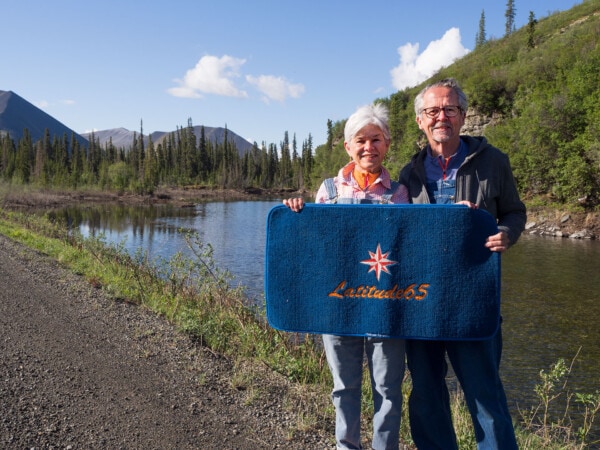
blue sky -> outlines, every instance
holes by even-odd
[[[347,118],[357,107],[423,81],[441,66],[473,49],[481,15],[484,10],[487,39],[504,36],[506,0],[468,0],[451,3],[415,1],[302,0],[212,0],[131,1],[123,0],[10,0],[2,3],[0,90],[13,91],[79,133],[122,127],[139,132],[141,120],[145,134],[155,131],[171,131],[189,123],[214,127],[225,126],[250,141],[280,144],[286,130],[300,145],[312,134],[314,147],[325,142],[327,119],[335,121]],[[530,10],[539,19],[580,4],[583,0],[515,0],[517,29],[527,23]]]

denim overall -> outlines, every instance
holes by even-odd
[[[336,412],[335,434],[336,438],[336,449],[362,449],[360,438],[360,421],[363,363],[365,356],[368,364],[374,405],[372,450],[399,450],[399,436],[402,408],[402,384],[405,368],[405,341],[400,339],[392,339],[356,336],[342,336],[326,334],[322,336],[328,364],[333,377],[333,388],[331,396]],[[326,203],[331,204],[378,204],[389,203],[393,194],[400,183],[392,182],[391,189],[387,190],[380,200],[345,198],[338,198],[333,178],[324,180],[329,198]]]
[[[439,204],[454,204],[456,200],[456,180],[452,179],[453,180],[439,180],[435,182],[427,182],[427,191],[432,203]]]

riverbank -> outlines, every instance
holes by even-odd
[[[159,188],[151,195],[121,194],[104,191],[52,191],[28,189],[5,189],[0,189],[0,205],[8,209],[49,208],[56,208],[76,204],[118,203],[132,205],[171,204],[183,207],[190,207],[199,202],[218,200],[258,200],[266,198],[288,198],[294,196],[302,196],[309,197],[308,193],[289,190],[265,190],[254,188],[244,190],[222,189],[203,187],[177,188]],[[586,239],[600,239],[600,212],[571,211],[566,208],[528,205],[528,220],[524,233],[543,236],[551,236],[559,238]]]
[[[115,193],[110,191],[88,190],[67,191],[57,190],[45,190],[26,188],[9,188],[5,187],[0,189],[0,205],[8,209],[47,208],[52,208],[77,204],[117,203],[129,205],[158,204],[172,204],[184,207],[198,202],[214,200],[258,200],[266,197],[273,198],[282,198],[291,196],[293,191],[287,190],[264,190],[256,188],[241,190],[201,187],[179,188],[161,188],[150,194]],[[303,195],[296,191],[293,195]]]
[[[524,233],[528,234],[544,236],[552,236],[558,238],[585,239],[600,239],[600,212],[570,212],[564,209],[555,209],[539,207],[528,207],[528,219]]]

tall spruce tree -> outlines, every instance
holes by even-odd
[[[33,156],[33,145],[30,134],[27,128],[23,132],[23,136],[19,141],[16,154],[15,163],[14,180],[18,183],[27,184],[30,180],[31,167]]]
[[[72,138],[71,142],[72,142],[70,162],[70,185],[75,188],[77,187],[81,179],[84,170],[84,166],[85,150],[81,148],[80,143],[76,139]],[[92,135],[93,138],[93,132]]]
[[[313,165],[313,150],[312,135],[309,133],[307,140],[303,143],[302,150],[302,160],[303,182],[303,188],[311,188],[311,176]]]
[[[186,176],[189,180],[190,183],[197,178],[198,172],[198,162],[197,141],[194,130],[192,119],[188,117],[188,124],[186,130],[182,129],[183,137],[183,147],[184,157],[182,161]]]
[[[139,147],[139,166],[138,171],[140,179],[144,179],[145,161],[145,156],[146,158],[144,142],[143,125],[143,120],[140,120],[140,124]]]
[[[139,179],[140,158],[139,151],[139,140],[136,132],[134,130],[133,135],[132,146],[129,152],[129,160],[132,168],[134,172],[134,177],[136,180]],[[92,150],[93,146],[90,147],[90,153]],[[91,152],[89,156],[91,159]]]
[[[486,42],[487,36],[486,38],[485,21],[485,14],[484,10],[482,10],[479,23],[479,27],[478,32],[476,35],[476,39],[475,46],[478,47],[482,45]]]
[[[515,23],[516,9],[514,4],[514,0],[507,0],[507,8],[505,14],[506,21],[505,24],[505,36],[509,36],[515,29]]]
[[[200,134],[198,146],[198,170],[199,178],[201,182],[207,182],[209,173],[211,170],[211,166],[208,153],[204,125],[200,126]]]
[[[535,48],[535,29],[537,24],[537,20],[535,18],[534,12],[530,10],[529,17],[527,30],[528,32],[528,48],[532,49]]]
[[[15,158],[16,150],[14,141],[11,138],[8,132],[4,133],[0,131],[0,175],[6,180],[10,180],[13,174],[15,165]]]
[[[280,187],[284,188],[289,187],[291,182],[292,166],[292,162],[290,154],[290,146],[288,130],[284,132],[284,141],[280,143],[280,154],[281,156],[279,162],[279,179]]]
[[[267,171],[266,186],[270,188],[274,186],[279,165],[279,161],[277,152],[277,148],[275,144],[271,142],[268,149],[268,164]]]
[[[68,169],[70,164],[69,159],[69,141],[66,133],[64,133],[61,140],[56,135],[53,143],[53,169],[50,175],[53,179],[53,185],[64,186],[68,185],[69,174]]]
[[[334,138],[333,131],[333,122],[330,118],[327,121],[327,143],[326,143],[328,150],[332,151],[333,149],[333,142]]]
[[[302,163],[301,158],[297,150],[297,143],[296,134],[294,133],[292,140],[292,185],[296,190],[300,189],[303,183],[302,180]]]

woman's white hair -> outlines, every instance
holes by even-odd
[[[390,133],[388,123],[388,110],[386,106],[381,103],[370,105],[365,105],[358,108],[348,119],[345,125],[344,134],[345,142],[350,142],[357,133],[366,126],[372,124],[378,126],[381,130],[386,141],[390,142]]]

